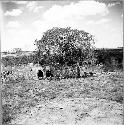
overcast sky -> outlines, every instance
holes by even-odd
[[[118,0],[114,3],[106,5],[105,3],[101,3],[93,1],[74,0],[72,1],[24,1],[2,2],[1,5],[2,15],[1,30],[1,47],[2,51],[11,50],[14,48],[18,47],[23,49],[24,50],[33,50],[37,47],[34,46],[34,41],[37,37],[37,39],[41,39],[43,32],[53,27],[67,27],[67,26],[88,32],[95,36],[97,40],[95,44],[96,48],[113,48],[123,46],[123,16],[122,3],[118,2]]]

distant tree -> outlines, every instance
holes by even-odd
[[[73,66],[76,64],[78,66],[84,61],[88,63],[93,61],[94,57],[93,54],[94,46],[94,36],[89,33],[86,32],[82,30],[72,29],[69,27],[65,28],[61,28],[55,27],[51,29],[47,31],[46,31],[41,39],[42,40],[35,40],[35,45],[37,46],[39,57],[39,62],[42,56],[43,57],[44,57],[47,63],[51,65],[52,64],[59,63],[61,66],[66,64],[70,66],[70,65]],[[77,69],[79,69],[78,67]]]
[[[14,53],[18,54],[22,53],[22,49],[20,48],[14,48],[13,51]]]
[[[100,3],[104,3],[108,6],[109,5],[115,4],[119,4],[123,6],[123,0],[95,0],[95,1]]]

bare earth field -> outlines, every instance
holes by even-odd
[[[2,85],[2,89],[3,105],[8,104],[9,111],[7,116],[5,115],[5,119],[11,118],[11,124],[37,125],[122,125],[123,123],[123,103],[122,105],[123,99],[123,74],[121,71],[105,73],[101,73],[101,71],[97,69],[95,76],[86,78],[72,79],[63,79],[59,81],[51,80],[52,81],[46,80],[38,80],[36,76],[36,71],[34,66],[32,74],[29,67],[21,68],[22,67],[13,69],[13,70],[16,75],[15,77],[9,75],[8,81],[4,81]]]

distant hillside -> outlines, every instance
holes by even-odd
[[[110,69],[117,68],[121,68],[122,70],[123,66],[123,47],[119,47],[121,48],[101,48],[103,49],[99,48],[95,49],[95,54],[97,61],[96,63],[98,64],[102,63],[107,69],[112,68]],[[6,66],[16,65],[23,64],[34,63],[34,64],[38,62],[36,54],[36,51],[24,51],[19,54],[13,53],[8,53],[2,52],[1,55],[2,59],[2,63]]]
[[[97,60],[98,65],[100,63],[101,63],[108,67],[115,68],[113,67],[117,68],[115,67],[122,68],[123,68],[123,47],[118,47],[120,48],[105,48],[99,49],[98,47],[95,51],[96,56]]]
[[[19,56],[27,55],[28,56],[33,54],[37,51],[23,51],[19,54],[12,52],[1,52],[1,57],[12,56],[16,57],[16,56],[20,55]]]

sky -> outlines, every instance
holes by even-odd
[[[1,32],[1,51],[10,51],[14,49],[12,48],[22,48],[22,50],[32,51],[36,49],[36,47],[34,44],[35,39],[41,39],[44,32],[54,27],[70,27],[73,29],[83,30],[95,36],[95,47],[98,48],[111,48],[122,47],[123,45],[123,10],[122,3],[117,0],[115,2],[111,2],[108,4],[104,3],[106,2],[101,2],[90,0],[91,1],[85,0],[75,0],[71,1],[70,0],[66,1],[21,1],[1,2],[0,7],[1,22],[0,26]]]

